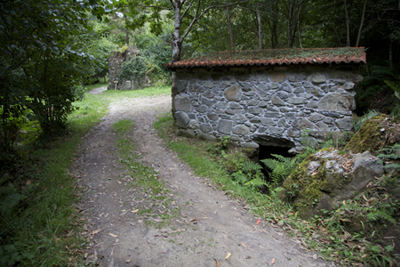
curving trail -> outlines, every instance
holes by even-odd
[[[300,245],[300,241],[289,237],[262,221],[256,226],[257,219],[247,211],[243,205],[206,183],[203,178],[194,176],[189,167],[180,161],[172,151],[168,149],[152,128],[153,123],[159,114],[170,111],[171,105],[170,96],[143,98],[126,98],[110,105],[110,111],[99,124],[88,133],[84,140],[75,162],[74,171],[83,190],[80,208],[87,218],[84,235],[91,241],[87,256],[87,262],[95,262],[100,266],[208,266],[217,266],[217,260],[221,267],[226,266],[301,266],[305,267],[318,266],[334,266],[334,264],[324,261],[314,253],[308,252]],[[134,120],[134,127],[131,134],[136,144],[136,152],[141,154],[141,163],[154,167],[165,181],[171,192],[167,194],[171,201],[168,207],[161,205],[156,215],[140,214],[134,210],[138,207],[150,207],[158,201],[141,190],[127,186],[129,179],[126,175],[123,165],[118,162],[118,153],[115,147],[116,137],[111,126],[116,122],[123,119]],[[145,222],[149,220],[155,224],[159,223],[163,214],[174,211],[179,214],[170,223],[160,229]],[[232,255],[225,261],[228,251]]]

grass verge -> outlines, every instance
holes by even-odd
[[[170,205],[173,201],[172,195],[168,189],[166,189],[164,180],[159,175],[157,171],[153,168],[145,165],[140,162],[140,157],[135,151],[135,140],[132,139],[130,132],[134,123],[130,120],[123,120],[116,122],[113,126],[115,131],[118,135],[118,139],[116,146],[118,149],[120,162],[126,166],[126,173],[121,179],[126,182],[128,187],[135,188],[135,198],[142,200],[136,206],[138,217],[135,219],[144,220],[149,224],[153,225],[160,228],[168,223],[179,214],[180,207],[173,207]]]

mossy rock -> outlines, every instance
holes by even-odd
[[[311,217],[314,213],[314,203],[318,201],[322,196],[322,188],[327,184],[325,179],[327,171],[325,165],[327,160],[323,159],[315,159],[314,155],[311,155],[304,160],[296,169],[294,169],[287,179],[284,181],[283,186],[287,191],[288,196],[294,201],[294,205],[296,209],[299,213],[300,217],[306,218]],[[318,161],[320,164],[318,168],[309,174],[309,164],[313,161]]]
[[[392,145],[400,141],[400,125],[397,123],[392,123],[390,118],[386,114],[382,114],[366,121],[357,133],[353,136],[349,142],[345,147],[345,150],[350,151],[353,153],[362,153],[365,151],[369,151],[374,155],[378,154],[381,149],[386,146]]]

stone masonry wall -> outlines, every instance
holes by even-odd
[[[355,108],[354,93],[354,84],[362,80],[362,76],[352,72],[329,68],[310,68],[302,70],[292,70],[281,67],[275,70],[259,69],[215,69],[206,71],[202,69],[184,70],[176,70],[178,94],[174,98],[173,103],[176,110],[175,116],[179,134],[202,139],[215,139],[226,136],[243,147],[256,147],[260,145],[288,147],[294,152],[298,152],[301,148],[301,134],[306,129],[310,129],[308,135],[312,138],[320,140],[329,132],[350,131],[353,122],[352,112]]]

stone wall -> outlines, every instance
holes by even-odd
[[[301,148],[301,135],[304,130],[309,129],[308,135],[320,141],[328,132],[346,131],[351,129],[352,121],[352,112],[355,108],[354,89],[355,83],[362,81],[362,77],[351,70],[314,67],[300,70],[281,68],[272,69],[215,69],[211,70],[197,69],[176,71],[178,92],[173,101],[178,132],[182,135],[204,139],[215,139],[226,136],[243,147],[258,147],[259,145],[276,146],[291,148],[293,152],[298,152]]]
[[[109,58],[108,57],[109,77],[109,84],[108,89],[111,90],[115,90],[116,88],[116,84],[117,84],[117,89],[120,90],[130,90],[131,88],[131,82],[123,84],[122,83],[115,83],[118,81],[118,75],[120,70],[123,63],[124,62],[128,60],[137,55],[140,55],[140,51],[133,47],[129,47],[122,53],[119,51],[115,51],[111,52]]]

